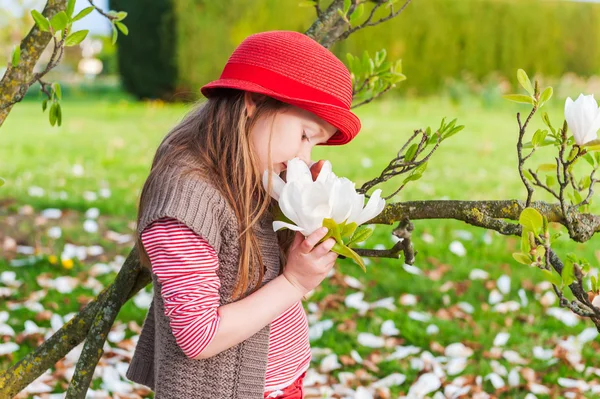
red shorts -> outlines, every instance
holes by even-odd
[[[282,390],[284,393],[276,397],[276,399],[303,399],[304,397],[303,382],[306,372],[302,373],[296,381]],[[267,398],[268,394],[269,393],[265,393],[264,398]]]

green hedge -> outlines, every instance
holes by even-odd
[[[404,72],[408,78],[395,93],[410,91],[428,95],[441,89],[448,78],[459,78],[466,72],[480,81],[494,71],[514,81],[516,69],[523,68],[531,75],[536,73],[557,77],[569,71],[585,77],[600,72],[600,4],[565,1],[503,0],[414,0],[400,16],[378,26],[364,29],[354,34],[347,40],[332,47],[332,51],[346,63],[345,52],[360,54],[367,49],[371,55],[382,48],[386,48],[390,59],[403,59]],[[196,96],[201,85],[218,78],[227,59],[237,44],[252,33],[274,29],[305,31],[315,19],[315,10],[298,6],[299,0],[237,0],[232,2],[200,0],[139,0],[110,0],[114,9],[129,11],[129,15],[125,21],[130,28],[130,37],[119,37],[120,67],[126,87],[140,96],[163,96],[164,91],[175,90],[181,95]],[[385,12],[378,12],[375,18],[384,16]]]
[[[129,29],[129,35],[125,36],[119,32],[118,41],[118,66],[124,88],[139,98],[159,98],[170,100],[176,90],[177,76],[176,52],[175,19],[172,0],[110,0],[109,5],[111,9],[128,12],[128,17],[123,21]]]

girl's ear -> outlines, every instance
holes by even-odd
[[[246,91],[244,96],[244,100],[246,108],[246,113],[249,118],[253,116],[256,109],[257,104],[264,100],[266,97],[266,95],[258,93],[254,93]]]

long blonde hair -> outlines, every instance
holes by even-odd
[[[182,173],[196,173],[204,177],[209,176],[212,183],[221,193],[234,211],[239,225],[239,234],[240,256],[238,270],[238,278],[233,294],[233,298],[239,298],[246,292],[257,267],[259,268],[259,284],[253,288],[252,293],[259,287],[264,275],[264,265],[257,240],[252,228],[270,209],[274,203],[263,187],[258,158],[251,144],[249,133],[257,121],[263,117],[274,117],[277,113],[286,109],[291,105],[267,96],[258,96],[254,113],[250,119],[247,114],[244,91],[233,89],[219,89],[218,94],[197,105],[165,136],[154,157],[150,173],[141,191],[138,209],[138,222],[149,199],[147,194],[150,180],[163,168],[186,159],[186,168],[182,169]],[[293,231],[278,232],[278,244],[284,268],[288,249],[293,239]],[[140,261],[144,267],[152,268],[148,256],[138,234],[136,242]],[[268,141],[270,147],[272,130]],[[271,162],[269,149],[269,170]]]

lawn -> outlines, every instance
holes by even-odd
[[[549,388],[548,394],[535,394],[543,397],[600,397],[589,385],[579,392],[571,379],[598,385],[599,345],[589,321],[577,318],[558,320],[561,313],[550,289],[539,271],[516,263],[510,254],[518,249],[518,240],[449,220],[415,221],[414,244],[419,252],[415,264],[421,274],[403,266],[402,260],[370,259],[366,274],[348,260],[339,260],[336,274],[322,284],[305,303],[312,327],[314,355],[307,391],[326,395],[344,390],[336,384],[349,378],[348,387],[369,386],[369,373],[377,380],[397,372],[404,375],[407,381],[382,389],[381,398],[407,394],[418,377],[439,363],[446,372],[444,386],[471,386],[470,398],[479,390],[500,398],[525,398],[539,384]],[[155,150],[162,137],[182,118],[189,107],[155,102],[137,103],[122,94],[102,99],[66,99],[63,104],[63,126],[51,127],[38,102],[28,101],[16,106],[0,131],[0,174],[7,182],[0,190],[0,243],[4,242],[4,253],[0,261],[0,327],[5,323],[15,332],[13,337],[4,327],[5,341],[18,343],[20,349],[0,357],[0,369],[5,369],[36,347],[54,329],[113,279],[122,259],[131,249],[137,199]],[[456,119],[466,128],[439,147],[422,179],[406,186],[393,201],[448,199],[472,200],[526,198],[516,170],[516,111],[527,112],[527,107],[499,102],[489,108],[473,97],[456,106],[443,97],[424,99],[392,99],[371,103],[356,110],[364,127],[356,139],[344,147],[316,147],[312,159],[330,159],[336,173],[361,183],[379,174],[415,129],[438,126],[442,118]],[[144,318],[150,287],[124,306],[114,329],[91,389],[126,392],[134,388],[115,373],[122,373]],[[597,267],[600,260],[598,236],[584,245],[561,239],[554,246],[560,255],[575,251]],[[74,359],[65,359],[42,380],[57,393],[64,392]],[[365,247],[392,247],[391,226],[378,226]],[[449,348],[465,350],[457,342],[473,350],[464,369],[451,376],[449,370],[462,362],[458,359],[448,362],[444,355],[454,356]],[[547,110],[555,126],[562,123],[562,101],[552,100]],[[378,344],[383,321],[392,321],[399,332]],[[550,148],[533,157],[533,164],[553,162]],[[361,301],[357,293],[364,292],[362,300],[373,305],[364,315],[351,305]],[[577,358],[577,336],[584,331],[580,362]],[[383,185],[384,192],[391,192],[401,181],[391,181]],[[535,117],[529,135],[542,126],[541,118]],[[75,261],[60,263],[60,254],[70,254]],[[555,352],[551,359],[540,355],[541,348]],[[315,382],[322,374],[329,380],[323,385]],[[148,396],[138,385],[133,392]],[[315,388],[327,384],[334,388]]]

